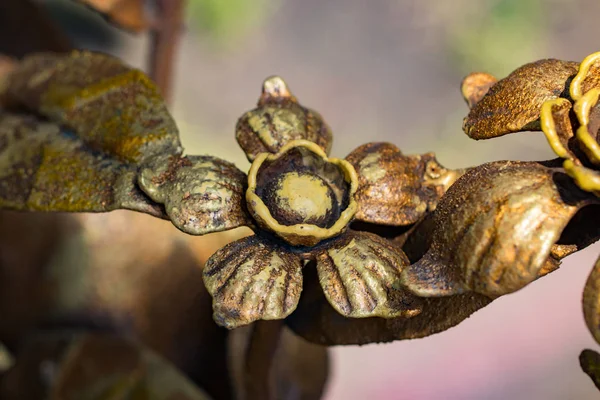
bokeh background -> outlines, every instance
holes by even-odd
[[[484,71],[502,77],[525,62],[550,57],[577,61],[598,50],[600,2],[593,0],[301,0],[189,0],[185,31],[176,56],[172,112],[180,127],[185,150],[191,154],[211,154],[234,161],[243,171],[249,166],[233,135],[236,118],[255,105],[263,78],[273,74],[282,75],[302,103],[321,112],[334,131],[333,155],[344,156],[360,144],[371,141],[390,141],[409,154],[434,151],[442,164],[455,169],[495,160],[536,160],[553,158],[542,134],[524,133],[482,142],[471,141],[462,133],[461,123],[468,110],[458,90],[462,77],[473,71]],[[600,247],[596,245],[568,258],[557,271],[517,293],[499,299],[454,328],[428,338],[385,344],[333,348],[332,373],[325,398],[329,400],[349,399],[597,399],[598,391],[578,366],[578,353],[585,347],[597,348],[584,323],[581,308],[581,292]],[[128,34],[110,27],[97,17],[65,0],[47,0],[43,3],[80,46],[111,52],[143,70],[146,66],[148,38],[145,34]],[[176,230],[168,224],[162,224],[160,229]],[[105,216],[93,216],[96,225]]]

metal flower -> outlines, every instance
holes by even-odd
[[[543,60],[522,66],[500,81],[487,74],[470,74],[463,82],[462,92],[471,109],[463,124],[465,133],[475,139],[487,139],[514,132],[533,130],[543,130],[553,151],[562,159],[534,163],[512,162],[495,162],[471,169],[451,188],[439,205],[435,216],[437,223],[432,246],[424,258],[403,271],[404,282],[412,292],[421,296],[444,296],[472,291],[493,298],[518,290],[539,277],[557,268],[562,258],[591,244],[600,237],[600,200],[600,146],[598,142],[600,123],[600,53],[594,53],[579,63],[554,60]],[[600,344],[600,262],[597,262],[587,281],[583,295],[583,309],[586,322],[596,341]],[[590,358],[581,361],[588,372],[592,370]]]
[[[153,84],[142,72],[126,67],[113,57],[87,52],[75,52],[68,56],[46,54],[27,57],[2,85],[0,102],[6,110],[29,109],[29,115],[0,111],[0,207],[21,210],[100,212],[123,208],[142,212],[169,220],[182,231],[195,236],[249,225],[256,234],[233,242],[215,253],[208,261],[204,270],[204,282],[213,299],[214,318],[220,325],[233,328],[261,319],[283,319],[296,309],[303,286],[302,268],[315,266],[325,296],[337,312],[346,317],[411,317],[421,312],[421,301],[402,287],[401,274],[410,261],[397,245],[375,234],[349,229],[352,221],[404,227],[422,220],[462,171],[449,171],[437,163],[433,154],[406,156],[389,143],[372,143],[357,148],[345,160],[328,157],[333,135],[319,114],[300,105],[281,78],[272,76],[264,82],[257,108],[245,113],[238,122],[235,136],[252,164],[248,176],[230,163],[213,156],[183,156],[176,127]],[[49,123],[30,114],[46,117]]]

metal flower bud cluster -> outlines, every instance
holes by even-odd
[[[313,342],[330,345],[380,342],[425,336],[448,329],[497,298],[516,291],[557,268],[563,258],[595,242],[600,236],[600,147],[597,143],[600,125],[600,57],[594,54],[580,63],[546,59],[522,66],[501,81],[486,73],[471,74],[463,81],[462,92],[470,108],[462,128],[473,139],[486,139],[524,130],[542,130],[560,159],[540,162],[496,161],[464,170],[449,170],[440,165],[433,154],[405,155],[391,143],[366,143],[343,158],[330,157],[333,133],[318,113],[301,105],[281,77],[266,78],[256,107],[240,116],[234,136],[252,164],[247,174],[228,161],[209,155],[184,155],[177,129],[153,83],[144,74],[109,56],[88,52],[75,52],[69,55],[40,54],[26,58],[0,85],[0,208],[22,210],[93,212],[128,209],[170,220],[178,229],[193,236],[248,226],[255,234],[226,245],[210,257],[203,270],[204,285],[212,297],[215,323],[231,329],[261,320],[283,319],[297,334]],[[589,328],[600,343],[600,267],[595,266],[584,291],[584,312]]]

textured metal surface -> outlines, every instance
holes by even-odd
[[[469,74],[469,75],[464,78],[461,84],[461,90],[463,97],[467,103],[468,107],[470,108],[474,107],[497,81],[495,77],[487,73],[479,72]]]
[[[5,96],[12,102],[20,104],[70,129],[90,148],[127,163],[142,163],[159,154],[181,153],[178,131],[155,85],[141,71],[128,67],[116,58],[102,54],[83,51],[75,51],[67,56],[48,53],[29,56],[6,78]]]
[[[464,171],[460,170],[448,170],[438,163],[433,153],[405,156],[395,145],[388,143],[369,143],[359,147],[350,153],[346,158],[356,169],[359,179],[359,184],[356,196],[358,207],[356,218],[365,222],[388,225],[408,225],[414,223],[424,216],[426,212],[435,209],[438,201],[449,187]]]
[[[119,161],[102,156],[91,150],[80,140],[52,123],[42,122],[29,115],[8,114],[0,111],[0,206],[6,209],[52,211],[107,211],[122,208],[144,212],[160,218],[167,218],[161,206],[151,201],[135,184],[136,172],[135,168]]]
[[[555,184],[555,171],[536,163],[502,161],[482,165],[469,171],[452,186],[440,203],[434,215],[435,225],[430,249],[419,261],[404,269],[403,282],[416,294],[423,296],[444,296],[472,291],[493,297],[513,292],[535,280],[544,268],[554,269],[558,261],[553,251],[564,229],[581,207],[595,201],[571,185],[565,190]]]
[[[425,337],[445,330],[458,324],[473,313],[491,302],[488,297],[474,293],[447,297],[433,298],[426,298],[422,300],[422,310],[420,314],[410,318],[400,317],[387,319],[383,318],[346,318],[334,310],[326,299],[320,286],[315,271],[305,270],[304,275],[304,292],[297,309],[291,316],[287,318],[286,322],[294,332],[309,341],[327,346],[376,343]]]
[[[320,283],[327,299],[336,311],[344,316],[354,318],[376,317],[391,318],[400,316],[412,317],[421,313],[421,303],[419,299],[406,291],[400,284],[400,274],[403,268],[409,264],[409,260],[403,252],[388,241],[371,233],[349,231],[331,245],[327,249],[316,256],[316,265]]]
[[[463,130],[473,139],[486,139],[514,132],[530,130],[540,130],[539,122],[540,108],[545,101],[568,95],[568,79],[576,74],[579,63],[550,59],[539,61],[522,66],[503,79],[494,84],[478,103],[473,106],[463,123]]]
[[[275,243],[265,241],[255,235],[234,242],[222,248],[208,260],[204,269],[204,282],[213,299],[214,318],[217,323],[230,329],[247,324],[260,319],[283,319],[295,310],[302,288],[302,262],[301,258],[286,251]]]
[[[248,189],[246,196],[249,211],[260,227],[276,235],[293,246],[313,246],[324,240],[337,236],[344,231],[356,212],[357,206],[355,195],[358,184],[358,179],[355,171],[351,164],[344,160],[327,157],[325,152],[313,142],[303,140],[289,141],[277,154],[261,153],[253,162],[248,175]],[[290,186],[290,180],[297,182]]]
[[[244,114],[238,121],[236,127],[236,139],[250,161],[254,160],[258,154],[265,152],[276,153],[291,140],[309,140],[320,146],[328,154],[330,150],[332,141],[331,130],[316,111],[301,106],[292,94],[282,78],[275,76],[265,80],[260,98],[258,102],[258,107]]]
[[[232,163],[210,156],[190,156],[182,157],[174,155],[163,157],[157,157],[145,167],[141,169],[138,180],[140,186],[145,193],[156,202],[164,205],[166,213],[176,227],[186,233],[194,235],[199,235],[252,225],[252,221],[246,212],[245,201],[245,193],[247,186],[247,179],[246,174],[239,170]]]

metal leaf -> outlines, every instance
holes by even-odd
[[[399,248],[395,248],[389,241],[371,233],[350,231],[344,235],[316,257],[316,265],[320,283],[327,299],[337,312],[345,316],[354,318],[377,317],[390,318],[400,316],[411,317],[420,313],[421,307],[419,299],[408,293],[400,284],[400,274],[403,268],[409,264],[408,258]]]
[[[438,163],[433,153],[418,155],[404,156],[397,147],[389,143],[369,143],[359,147],[350,153],[346,158],[355,168],[359,177],[359,185],[356,195],[358,206],[356,219],[371,223],[390,225],[409,225],[419,220],[428,211],[435,209],[438,201],[449,187],[463,172],[462,170],[448,170]]]
[[[166,107],[156,87],[144,73],[123,64],[116,58],[107,55],[85,51],[74,51],[70,55],[40,54],[29,56],[5,79],[2,96],[11,104],[15,103],[26,107],[33,112],[40,114],[61,125],[69,128],[90,148],[126,163],[143,164],[159,154],[179,154],[181,150],[177,128]]]
[[[136,185],[136,167],[109,158],[90,150],[81,140],[52,123],[41,122],[30,116],[6,114],[0,111],[0,208],[20,210],[98,212],[123,208],[147,213],[160,218],[167,218],[161,206],[151,201]]]
[[[594,197],[578,190],[563,172],[545,167],[538,163],[501,161],[482,165],[469,171],[452,186],[440,203],[434,215],[435,225],[431,247],[423,258],[403,270],[403,283],[416,294],[422,296],[444,296],[472,291],[492,297],[514,292],[557,267],[559,259],[590,243],[577,242],[574,247],[564,248],[560,240],[562,232],[581,207],[597,202]],[[593,216],[596,224],[600,215],[595,208]]]
[[[456,325],[478,310],[491,302],[488,297],[474,293],[446,297],[422,299],[422,309],[421,313],[410,318],[402,317],[388,319],[375,317],[369,318],[347,318],[337,312],[326,300],[315,273],[310,269],[304,269],[304,290],[298,307],[294,313],[285,320],[288,325],[296,334],[311,342],[326,345],[359,345],[425,337],[448,329]]]
[[[551,59],[547,59],[527,64],[513,71],[510,75],[494,84],[480,101],[473,106],[463,123],[463,129],[467,135],[474,139],[487,139],[504,135],[509,133],[530,130],[540,130],[539,122],[540,108],[545,101],[568,95],[568,89],[569,79],[577,73],[579,63]]]
[[[256,236],[252,236],[235,241],[222,248],[209,258],[203,271],[205,286],[213,298],[214,319],[219,325],[232,329],[260,319],[268,320],[285,318],[296,308],[302,289],[302,261],[299,256],[294,255],[273,243],[268,242]]]
[[[245,192],[247,188],[247,176],[233,164],[212,156],[170,156],[156,158],[146,167],[141,169],[138,181],[141,188],[153,200],[165,206],[166,213],[177,228],[189,234],[199,235],[226,230],[242,226],[252,225],[252,221],[246,212],[245,203]]]
[[[169,363],[149,350],[124,338],[103,334],[39,334],[28,340],[19,355],[15,366],[0,378],[0,397],[7,400],[49,398],[47,399],[86,400],[122,399],[128,398],[143,399],[160,399],[175,398],[183,400],[210,400],[209,396],[201,389],[197,387]]]

